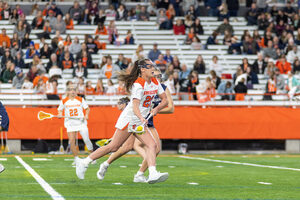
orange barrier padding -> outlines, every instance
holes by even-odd
[[[162,139],[300,139],[300,109],[287,108],[281,107],[267,107],[245,108],[239,107],[215,108],[187,107],[176,106],[174,114],[159,114],[154,118],[154,123]],[[56,108],[19,108],[7,107],[7,111],[10,119],[10,129],[8,135],[8,139],[60,139],[60,127],[63,127],[63,119],[58,119],[54,118],[41,121],[37,120],[37,113],[41,110],[48,113],[57,114]],[[90,117],[88,124],[91,139],[110,138],[115,131],[114,127],[120,113],[116,107],[106,106],[101,107],[91,107]],[[68,137],[64,128],[64,140]]]

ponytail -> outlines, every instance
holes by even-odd
[[[141,67],[143,67],[149,59],[141,59],[136,61],[135,60],[133,68],[131,69],[130,73],[128,73],[124,70],[119,73],[118,79],[119,81],[123,81],[125,83],[125,87],[127,92],[131,92],[130,91],[133,85],[136,80],[141,74]]]

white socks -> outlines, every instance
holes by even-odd
[[[104,162],[103,163],[103,164],[105,168],[109,167],[110,164],[106,161]]]
[[[138,176],[144,175],[144,172],[139,171],[135,174]]]
[[[149,168],[149,174],[153,174],[157,172],[156,170],[156,166],[149,166],[148,170]]]
[[[84,159],[83,158],[83,163],[86,165],[88,165],[93,161],[89,156]]]

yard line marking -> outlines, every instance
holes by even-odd
[[[52,161],[54,159],[42,158],[33,158],[33,161]]]
[[[175,168],[175,166],[167,166],[170,168]]]
[[[222,168],[223,168],[223,166],[217,166],[215,167]]]
[[[187,184],[194,185],[199,185],[199,184],[194,182],[191,182]]]
[[[260,184],[268,185],[272,185],[272,183],[262,182],[257,182]]]
[[[266,168],[279,169],[295,171],[300,171],[300,169],[296,168],[292,168],[276,166],[263,165],[259,164],[246,163],[238,162],[227,161],[221,160],[217,160],[204,158],[196,157],[180,156],[179,157],[181,158],[197,160],[200,160],[212,162],[224,163],[231,164],[241,165],[250,166]]]
[[[23,161],[23,159],[18,156],[15,156],[15,157],[19,162],[19,163],[23,165],[26,170],[30,173],[41,186],[51,197],[54,200],[65,200],[65,198],[60,194],[53,189],[39,174],[35,172],[35,170],[30,167],[27,163]]]
[[[74,161],[74,159],[64,159],[64,161]]]
[[[120,166],[120,168],[127,168],[127,166]]]
[[[7,158],[0,158],[0,161],[7,161]]]
[[[121,183],[113,183],[113,185],[124,185]]]

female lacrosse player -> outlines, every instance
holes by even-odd
[[[75,158],[75,162],[78,158],[78,151],[76,147],[76,136],[78,132],[81,132],[84,141],[88,148],[92,150],[93,148],[92,144],[89,139],[88,134],[87,122],[89,115],[90,110],[86,102],[83,98],[77,96],[75,87],[71,84],[67,87],[67,93],[66,98],[62,99],[58,108],[58,116],[62,118],[63,110],[65,110],[65,115],[66,117],[64,123],[65,127],[66,127],[69,139],[71,150]],[[84,116],[83,109],[85,110],[85,114]]]
[[[101,180],[103,179],[108,168],[110,164],[128,152],[133,149],[143,157],[144,159],[141,167],[137,173],[134,177],[134,182],[146,182],[146,176],[145,178],[144,173],[148,168],[146,159],[145,158],[145,151],[144,147],[140,141],[138,140],[132,135],[127,140],[118,150],[118,151],[110,155],[109,159],[102,163],[97,173],[97,177]],[[148,121],[147,127],[148,127],[154,138],[157,145],[157,146],[156,152],[157,156],[160,151],[160,139],[157,131],[154,126],[153,121],[153,117],[151,117]],[[161,84],[166,93],[168,101],[168,106],[160,111],[159,112],[159,113],[166,114],[173,113],[174,111],[174,107],[172,98],[170,93],[168,89],[164,84]],[[153,103],[153,108],[157,107],[161,101],[157,94],[154,98]],[[161,81],[161,73],[159,69],[155,69],[154,73],[154,77]],[[122,104],[119,106],[122,108],[121,106]]]
[[[1,131],[5,132],[6,135],[9,128],[9,118],[5,108],[1,102],[0,103],[0,133]],[[5,169],[5,167],[4,166],[0,164],[0,173],[4,171]]]
[[[129,74],[124,71],[119,75],[119,79],[125,83],[126,90],[131,92],[131,101],[121,114],[116,125],[116,130],[111,142],[106,146],[99,148],[82,161],[80,158],[76,164],[76,174],[79,179],[84,179],[84,175],[90,162],[103,156],[111,152],[117,151],[122,144],[126,141],[129,136],[133,133],[136,138],[140,140],[143,145],[145,145],[145,155],[149,168],[149,175],[148,182],[149,184],[165,181],[168,177],[168,173],[161,173],[156,170],[156,151],[157,147],[156,143],[148,129],[145,129],[145,133],[140,135],[134,133],[137,127],[141,125],[143,126],[148,121],[144,118],[149,115],[153,98],[154,98],[157,93],[162,100],[158,106],[151,111],[152,114],[155,115],[168,104],[168,101],[165,93],[160,83],[153,77],[154,71],[154,64],[148,59],[142,59],[136,61],[130,73]]]

